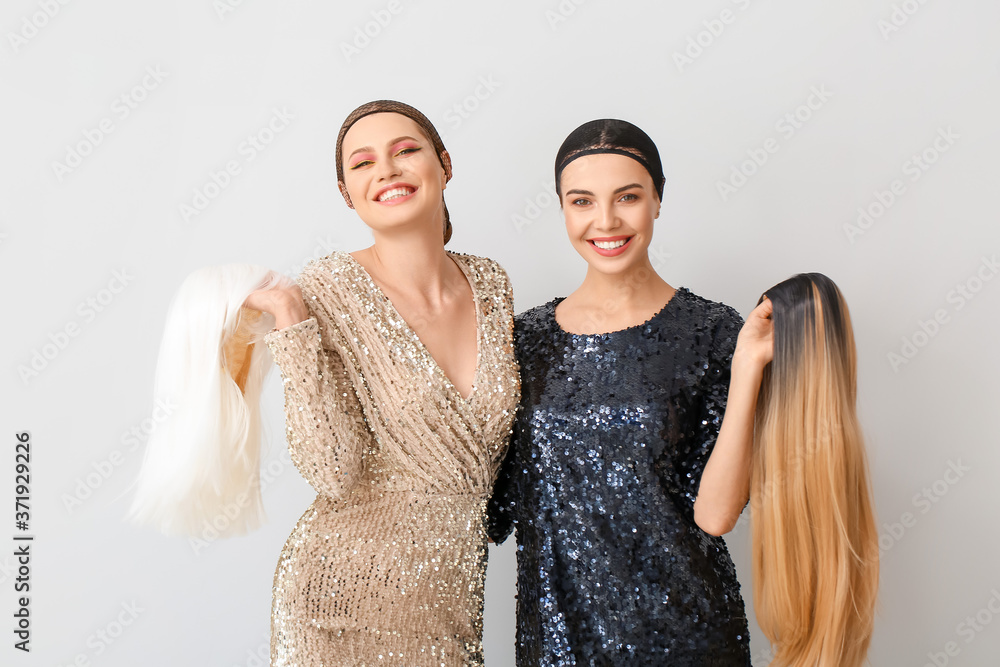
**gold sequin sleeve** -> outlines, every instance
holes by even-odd
[[[369,437],[354,388],[350,381],[339,353],[324,346],[316,315],[306,320],[267,334],[264,339],[280,370],[284,387],[286,434],[291,456],[296,466],[309,483],[320,493],[335,498],[345,497],[361,478],[365,446]]]

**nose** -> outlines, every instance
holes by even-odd
[[[612,204],[608,203],[600,207],[598,214],[594,222],[595,229],[602,231],[610,231],[620,227],[621,223]]]
[[[391,154],[386,154],[378,161],[376,171],[377,178],[382,181],[389,180],[401,174],[401,168]]]

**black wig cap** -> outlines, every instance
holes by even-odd
[[[555,164],[555,180],[557,194],[561,195],[560,179],[563,169],[571,162],[577,158],[593,154],[609,153],[623,155],[636,160],[645,168],[650,175],[658,196],[662,200],[663,191],[665,180],[658,151],[652,139],[641,129],[627,121],[615,119],[601,119],[588,122],[575,129],[565,140],[558,151]]]

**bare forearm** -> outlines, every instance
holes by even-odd
[[[753,443],[754,414],[764,366],[757,362],[734,355],[727,405],[720,431],[715,446],[703,472],[697,497],[694,505],[695,521],[706,532],[716,535],[723,535],[734,527],[749,497],[749,474]]]

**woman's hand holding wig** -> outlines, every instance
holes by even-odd
[[[765,292],[772,305],[774,357],[765,369],[758,401],[751,469],[751,496],[754,603],[759,624],[775,651],[772,667],[859,667],[864,663],[872,634],[879,575],[879,548],[863,436],[856,415],[856,351],[849,312],[837,285],[820,273],[798,274]]]
[[[256,290],[292,286],[293,280],[262,267],[245,264],[231,264],[200,269],[187,277],[171,303],[160,348],[154,384],[154,398],[175,407],[165,421],[157,424],[149,439],[128,518],[134,522],[151,525],[168,534],[232,536],[257,528],[263,517],[259,480],[260,462],[260,433],[259,404],[262,384],[272,365],[270,352],[261,340],[274,327],[274,316],[242,306],[248,295]]]

